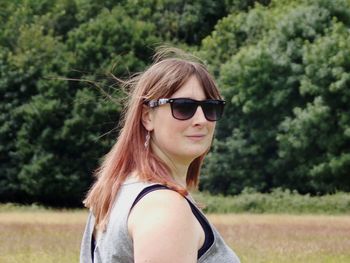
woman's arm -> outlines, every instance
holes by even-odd
[[[141,263],[145,262],[154,263],[193,263],[197,262],[197,256],[198,250],[204,242],[204,231],[193,214],[190,207],[185,198],[176,192],[169,190],[158,190],[148,194],[137,203],[130,214],[128,222],[128,228],[134,244],[134,257],[135,263]]]

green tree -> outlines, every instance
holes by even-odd
[[[280,185],[291,185],[293,181],[302,184],[297,187],[304,192],[310,191],[315,192],[333,192],[337,190],[350,191],[350,181],[348,174],[350,167],[349,143],[350,131],[350,110],[349,106],[350,92],[348,88],[350,83],[350,63],[348,59],[350,52],[348,45],[350,38],[349,30],[344,24],[335,22],[326,34],[312,43],[306,43],[303,50],[303,59],[305,66],[305,74],[301,80],[300,95],[311,99],[303,108],[299,107],[294,108],[292,116],[287,118],[281,123],[277,140],[279,144],[279,166],[287,168],[285,176],[288,181],[278,178]]]
[[[104,8],[90,20],[85,18],[83,23],[78,22],[82,17],[71,16],[76,8],[65,1],[26,1],[21,4],[11,6],[12,14],[7,14],[7,22],[2,26],[0,60],[0,92],[1,96],[0,111],[0,200],[5,201],[36,202],[53,205],[79,205],[83,196],[92,180],[91,174],[97,166],[98,160],[110,147],[116,136],[116,128],[122,108],[122,101],[120,97],[125,95],[115,84],[106,78],[106,71],[122,76],[139,70],[144,67],[151,53],[151,48],[158,40],[154,35],[154,26],[149,23],[132,19],[118,6],[109,10]],[[100,89],[106,89],[110,96],[115,97],[114,102],[102,94]],[[60,23],[66,16],[72,22],[66,25]],[[73,11],[65,12],[65,8]]]
[[[37,131],[43,122],[48,121],[47,128],[55,122],[56,118],[52,117],[63,113],[56,108],[59,103],[59,97],[62,95],[64,87],[56,82],[45,80],[42,76],[50,76],[54,70],[58,74],[66,72],[67,68],[64,61],[65,53],[62,45],[58,40],[49,35],[45,35],[43,28],[37,24],[33,23],[31,24],[22,24],[18,29],[17,39],[12,38],[10,48],[4,48],[1,58],[2,66],[0,88],[2,100],[0,105],[1,109],[1,123],[0,132],[1,146],[1,189],[0,194],[2,198],[24,198],[26,191],[23,187],[20,177],[20,172],[24,169],[26,164],[31,162],[36,159],[32,151],[40,151],[40,149],[35,149],[35,144],[40,137]],[[46,102],[39,105],[40,101],[47,96]],[[44,116],[51,110],[52,116]],[[36,118],[39,115],[44,118]]]
[[[301,192],[324,193],[336,190],[349,190],[345,175],[348,171],[347,156],[348,147],[346,131],[348,108],[344,105],[349,103],[346,93],[339,94],[336,100],[333,92],[319,94],[306,91],[314,89],[326,91],[331,90],[336,86],[346,86],[349,69],[345,58],[333,63],[322,65],[323,61],[329,62],[348,53],[345,44],[349,36],[349,1],[301,1],[288,4],[273,1],[269,8],[257,6],[246,14],[222,20],[212,35],[203,41],[202,54],[207,54],[209,59],[214,58],[214,67],[219,77],[219,84],[228,103],[223,121],[219,123],[218,138],[205,170],[206,177],[201,186],[214,192],[238,193],[245,187],[252,187],[263,192],[280,186],[297,190]],[[251,23],[253,29],[249,30],[250,34],[243,34],[245,38],[240,38],[240,32],[245,32],[249,19],[255,15],[261,23]],[[224,44],[226,50],[233,50],[231,54],[222,51],[215,55],[211,47],[215,46],[216,42]],[[227,20],[237,21],[247,19],[242,23],[226,23]],[[330,162],[337,168],[330,172]],[[333,123],[344,123],[342,129]],[[340,100],[345,103],[340,107]],[[337,34],[331,33],[336,29]],[[333,44],[326,45],[327,41]]]

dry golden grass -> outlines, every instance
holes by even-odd
[[[79,258],[79,249],[85,221],[88,213],[84,211],[77,211],[71,212],[63,211],[24,211],[18,212],[12,211],[10,212],[0,212],[0,263],[47,263],[78,262]]]
[[[210,219],[222,234],[227,242],[236,252],[243,262],[262,262],[281,262],[285,263],[298,262],[328,262],[341,263],[350,262],[350,216],[278,215],[264,215],[236,214],[234,215],[208,215]],[[80,243],[87,215],[87,211],[14,211],[0,212],[0,263],[53,263],[78,262]]]
[[[350,216],[294,215],[268,215],[236,214],[234,215],[209,215],[210,219],[216,226],[230,246],[234,249],[241,259],[242,262],[267,262],[271,263],[276,262],[306,262],[310,263],[315,262],[335,263],[350,262]]]

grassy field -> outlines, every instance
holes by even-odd
[[[228,243],[237,253],[243,262],[253,262],[257,263],[268,262],[277,262],[290,263],[294,262],[321,263],[341,263],[350,262],[350,216],[310,215],[258,215],[242,214],[234,215],[211,215],[210,219],[214,222],[218,229],[223,235]]]
[[[263,262],[280,262],[287,263],[296,262],[341,263],[350,262],[350,216],[346,215],[286,215],[276,214],[272,215],[260,214],[212,214],[208,217],[222,234],[227,242],[236,252],[243,262],[252,262],[256,263]],[[80,242],[87,214],[86,211],[79,210],[71,211],[64,211],[37,209],[0,209],[0,263],[31,263],[78,262]]]

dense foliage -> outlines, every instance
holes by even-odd
[[[349,153],[350,103],[350,48],[348,44],[350,40],[350,1],[338,1],[300,1],[286,5],[285,1],[275,1],[269,7],[257,6],[248,13],[232,14],[219,22],[211,36],[204,39],[201,52],[212,64],[219,79],[219,83],[228,102],[224,121],[219,124],[218,137],[206,168],[206,175],[202,187],[213,192],[222,192],[228,194],[237,194],[245,187],[251,187],[259,191],[268,191],[277,187],[295,189],[302,193],[331,193],[339,190],[350,191],[350,157]],[[218,52],[213,48],[218,46]]]
[[[243,1],[239,0],[205,1],[163,0],[120,0],[116,1],[76,0],[17,0],[0,2],[0,201],[32,202],[70,206],[78,205],[92,180],[91,175],[101,156],[108,151],[117,134],[117,126],[125,95],[105,73],[112,73],[119,77],[125,77],[144,68],[150,62],[154,47],[165,42],[195,52],[204,59],[217,79],[227,101],[224,119],[219,123],[215,142],[204,169],[201,188],[215,193],[238,194],[247,186],[260,191],[269,191],[277,187],[295,189],[302,193],[331,193],[337,190],[350,191],[350,142],[350,90],[350,49],[348,44],[350,39],[350,0]]]
[[[212,195],[206,192],[202,192],[194,193],[195,199],[203,206],[203,210],[207,213],[214,213],[218,214],[231,213],[257,213],[276,214],[280,213],[285,214],[345,214],[349,215],[350,207],[350,197],[349,193],[343,193],[339,192],[335,194],[331,194],[319,196],[312,196],[308,194],[302,195],[295,191],[283,190],[276,188],[271,191],[271,193],[262,193],[256,192],[251,189],[246,189],[239,194],[234,196]]]

